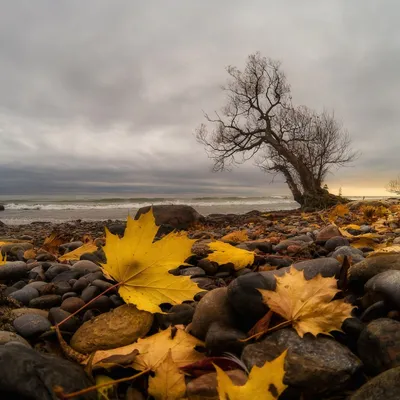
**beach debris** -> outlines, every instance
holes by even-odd
[[[171,350],[170,348],[162,362],[157,367],[155,370],[155,376],[149,378],[148,393],[156,400],[179,400],[183,398],[186,391],[186,387],[183,373],[179,369],[172,357]]]
[[[208,260],[216,262],[221,265],[223,264],[232,263],[236,271],[244,268],[254,263],[254,259],[255,253],[252,251],[245,250],[220,241],[216,241],[208,244],[208,247],[214,252],[206,256]]]
[[[192,254],[191,248],[195,241],[188,238],[186,233],[171,232],[160,240],[154,241],[156,235],[159,228],[156,223],[151,209],[147,214],[142,214],[137,221],[128,216],[127,225],[124,236],[120,238],[106,230],[106,243],[103,249],[108,263],[102,265],[104,274],[119,283],[119,295],[128,303],[135,304],[139,309],[153,313],[162,312],[159,305],[163,303],[179,304],[186,300],[192,299],[200,290],[196,283],[191,280],[189,276],[175,276],[169,273],[170,270],[179,266]]]
[[[215,365],[217,373],[219,399],[242,400],[252,399],[265,400],[272,400],[277,399],[287,386],[283,382],[285,373],[284,366],[287,350],[280,355],[280,356],[269,362],[267,362],[261,367],[254,366],[251,370],[247,382],[242,386],[238,386],[234,385],[229,377],[222,369]]]
[[[292,325],[300,337],[303,337],[305,333],[310,333],[316,336],[320,334],[330,335],[331,330],[341,331],[341,327],[344,320],[351,317],[351,312],[354,307],[350,304],[346,303],[341,299],[331,301],[338,292],[336,279],[331,277],[324,278],[319,274],[310,280],[306,280],[304,276],[304,272],[291,267],[289,271],[280,277],[276,275],[276,291],[259,289],[264,301],[269,307],[273,311],[281,316]],[[287,326],[287,323],[281,324]]]

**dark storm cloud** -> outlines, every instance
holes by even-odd
[[[0,193],[104,190],[168,193],[219,193],[258,194],[286,191],[282,179],[269,186],[270,179],[251,165],[243,165],[232,173],[210,174],[210,162],[201,146],[195,142],[193,130],[202,120],[202,110],[211,111],[224,105],[220,87],[226,80],[224,67],[230,63],[242,67],[248,53],[259,50],[265,55],[280,60],[291,84],[295,102],[316,108],[334,110],[352,135],[355,148],[362,150],[362,155],[353,166],[330,175],[327,182],[334,187],[383,189],[385,183],[399,171],[398,153],[400,149],[400,114],[397,109],[400,102],[400,28],[397,22],[400,5],[395,1],[287,1],[176,1],[73,0],[56,2],[49,0],[0,0]]]

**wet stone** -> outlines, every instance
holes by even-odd
[[[49,310],[49,314],[48,318],[52,325],[55,325],[59,323],[64,320],[72,314],[66,311],[65,311],[58,307],[54,307]],[[79,327],[81,324],[78,318],[74,317],[71,317],[70,319],[63,323],[60,327],[60,331],[70,332],[74,333]]]
[[[72,287],[72,290],[76,292],[80,292],[84,290],[90,283],[85,277],[81,277],[76,281]]]
[[[40,295],[39,294],[38,290],[28,286],[27,286],[23,288],[15,291],[9,295],[12,299],[13,298],[18,301],[24,305],[28,305],[31,300],[36,298]]]
[[[6,262],[6,264],[2,265],[0,269],[0,279],[1,281],[16,280],[22,279],[27,277],[28,273],[28,271],[27,266],[25,262],[17,261],[15,262]]]
[[[31,300],[29,303],[29,307],[43,309],[48,309],[50,308],[59,306],[61,303],[61,295],[50,294],[48,295],[41,296]]]
[[[199,277],[204,276],[206,275],[205,271],[202,268],[198,267],[189,267],[180,270],[180,275],[183,276]]]
[[[103,295],[98,298],[89,304],[87,305],[87,309],[91,309],[96,310],[100,312],[104,312],[109,311],[111,307],[112,309],[113,304],[111,300],[107,296]]]
[[[75,312],[79,309],[85,305],[85,303],[81,298],[75,297],[70,297],[68,298],[63,300],[61,305],[61,309],[63,309],[63,310],[71,313]]]
[[[26,314],[17,318],[13,321],[13,325],[18,334],[25,338],[30,338],[38,336],[43,333],[50,329],[51,325],[48,319],[42,316],[34,314]]]
[[[71,270],[69,269],[71,268],[67,265],[63,264],[57,264],[52,266],[45,272],[45,274],[46,280],[51,281],[58,275],[62,273],[63,272]]]
[[[94,286],[89,286],[83,290],[81,295],[81,299],[86,303],[88,302],[98,295],[101,291],[98,287]]]

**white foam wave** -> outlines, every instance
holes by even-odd
[[[198,201],[189,199],[187,200],[182,199],[176,200],[167,200],[151,202],[140,202],[100,203],[60,203],[13,203],[5,204],[5,208],[8,210],[46,210],[50,211],[61,210],[100,210],[123,209],[138,209],[141,207],[153,205],[189,205],[195,207],[235,206],[247,205],[248,206],[259,206],[277,204],[291,204],[295,202],[291,199],[278,196],[270,197],[271,198],[259,199],[252,199],[218,200],[206,201],[200,200]]]

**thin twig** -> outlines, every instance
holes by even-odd
[[[147,373],[152,369],[149,368],[131,376],[115,380],[112,382],[108,382],[97,385],[92,386],[72,393],[66,394],[63,391],[62,387],[57,387],[53,388],[54,391],[58,398],[62,400],[70,399],[75,397],[80,396],[95,390],[108,386],[112,386],[117,384],[135,379]]]
[[[253,335],[248,337],[249,338],[238,340],[241,342],[247,342],[253,339],[254,338],[258,338],[262,335],[272,332],[284,327],[289,326],[292,324],[292,321],[285,321],[273,327],[261,332],[259,332]]]

